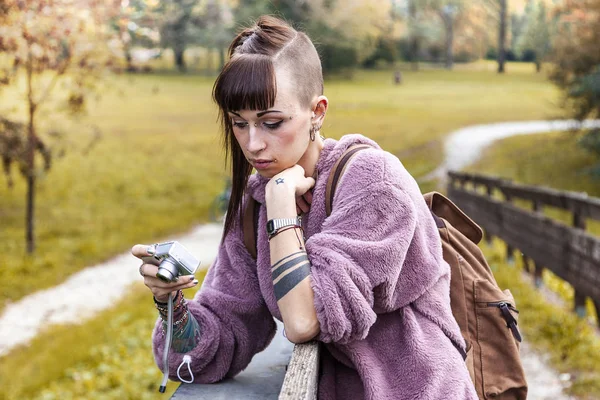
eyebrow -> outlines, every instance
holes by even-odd
[[[259,117],[259,118],[269,113],[281,113],[281,111],[275,110],[265,110],[267,111],[262,111],[257,113],[257,117]],[[242,116],[236,112],[230,111],[230,113],[231,113],[241,118],[242,118]]]

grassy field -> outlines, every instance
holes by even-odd
[[[49,109],[45,110],[40,131],[55,129],[63,131],[68,139],[66,156],[57,159],[51,172],[39,179],[36,209],[36,233],[38,248],[35,257],[26,257],[24,249],[25,187],[22,179],[17,177],[15,187],[10,191],[0,177],[0,240],[3,244],[2,279],[0,283],[0,310],[7,301],[14,301],[35,290],[56,285],[69,275],[91,264],[105,260],[139,242],[151,242],[176,232],[181,232],[207,219],[209,203],[222,190],[225,171],[216,121],[216,110],[210,99],[213,78],[198,76],[154,75],[116,76],[97,102],[93,103],[88,116],[78,121],[71,121]],[[529,66],[509,65],[510,73],[500,76],[489,70],[489,64],[479,63],[458,67],[456,71],[425,70],[417,73],[403,72],[403,85],[393,86],[391,71],[358,71],[351,81],[332,79],[326,83],[326,92],[331,102],[331,108],[323,130],[324,136],[338,138],[346,133],[360,132],[375,139],[385,148],[399,155],[411,173],[418,177],[432,170],[441,161],[443,137],[451,131],[466,125],[489,122],[546,118],[556,115],[557,92],[542,75],[531,73]],[[83,151],[91,141],[91,126],[97,126],[103,134],[87,156]],[[15,105],[15,93],[3,92],[0,102],[0,109]]]
[[[80,325],[53,326],[45,330],[27,345],[13,350],[9,356],[0,358],[0,384],[4,388],[0,393],[0,400],[17,400],[30,399],[34,400],[127,399],[168,399],[179,385],[173,382],[167,384],[167,391],[163,396],[157,392],[163,375],[154,363],[152,352],[151,334],[157,315],[147,289],[142,284],[133,286],[118,304]],[[197,289],[187,289],[185,297],[192,297]],[[202,280],[205,273],[197,273],[198,280]]]
[[[563,300],[564,307],[549,305],[533,287],[518,278],[522,269],[518,259],[517,269],[508,267],[500,261],[496,276],[512,289],[516,298],[526,312],[521,314],[521,324],[533,346],[550,355],[551,362],[558,371],[571,374],[572,380],[570,392],[582,398],[596,399],[600,397],[600,337],[591,326],[596,324],[595,312],[591,300],[587,302],[588,322],[571,312],[574,302],[573,287],[546,269],[543,274],[543,282]],[[472,172],[496,175],[514,180],[521,183],[551,187],[556,189],[585,192],[591,196],[600,197],[600,179],[585,172],[600,161],[599,157],[589,153],[576,144],[581,133],[555,132],[543,134],[509,138],[498,142],[484,153],[480,161],[467,169]],[[567,212],[546,207],[544,212],[551,217],[570,224],[569,216]],[[588,231],[600,236],[600,221],[588,220]],[[501,260],[504,249],[497,242],[493,260]]]
[[[207,220],[209,204],[222,189],[225,174],[216,121],[216,110],[210,100],[212,77],[166,75],[117,76],[98,102],[93,105],[88,116],[77,122],[68,120],[47,110],[43,126],[47,129],[61,129],[70,137],[66,156],[57,160],[52,171],[39,179],[36,222],[38,250],[33,258],[24,255],[24,185],[21,178],[11,191],[0,177],[0,240],[4,243],[0,292],[0,310],[7,301],[14,301],[33,291],[55,285],[76,271],[127,250],[135,243],[154,242]],[[398,155],[412,174],[418,177],[432,170],[442,160],[442,140],[450,132],[466,125],[491,122],[550,118],[558,115],[556,90],[540,75],[532,73],[530,66],[510,64],[506,76],[496,75],[486,62],[460,66],[453,72],[427,69],[416,73],[404,71],[402,85],[394,87],[392,71],[357,71],[352,80],[332,79],[326,83],[326,93],[332,105],[322,133],[336,139],[346,133],[359,132],[375,139],[386,149]],[[134,286],[131,293],[112,309],[81,325],[51,328],[28,345],[17,349],[0,359],[0,398],[67,399],[156,398],[156,386],[161,377],[151,357],[149,338],[156,314],[146,288]],[[87,156],[80,151],[89,144],[92,124],[101,129],[102,137]],[[9,107],[15,97],[3,92],[0,104]]]

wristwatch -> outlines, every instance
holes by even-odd
[[[277,234],[280,229],[291,226],[296,226],[301,227],[301,221],[299,216],[294,218],[280,218],[268,220],[266,225],[269,238],[270,238]]]

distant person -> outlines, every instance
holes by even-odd
[[[439,234],[417,184],[396,157],[382,150],[375,142],[359,134],[346,135],[338,141],[321,137],[320,131],[330,105],[323,93],[322,67],[316,49],[308,37],[275,17],[261,17],[255,25],[242,31],[229,46],[230,59],[216,80],[213,96],[220,109],[227,154],[232,165],[232,191],[218,255],[194,300],[184,300],[181,290],[195,285],[194,276],[183,276],[175,283],[167,284],[156,278],[157,266],[143,263],[139,269],[161,313],[153,334],[154,356],[161,367],[165,335],[165,304],[171,291],[175,293],[174,343],[169,358],[171,379],[177,379],[177,370],[186,354],[191,356],[191,369],[196,383],[211,383],[240,373],[257,353],[265,349],[276,333],[275,317],[283,322],[286,337],[295,344],[315,339],[322,342],[318,393],[320,399],[432,399],[469,400],[477,397],[464,360],[465,344],[449,304],[449,265],[443,261]],[[359,152],[348,166],[338,186],[331,216],[325,217],[325,189],[332,166],[349,146],[362,143],[373,147]],[[260,203],[256,262],[243,243],[242,216],[250,196]],[[140,258],[149,256],[148,246],[136,245],[131,252]],[[184,367],[183,379],[190,379]]]
[[[398,85],[402,83],[402,76],[400,70],[395,70],[394,75],[394,81],[396,85]]]

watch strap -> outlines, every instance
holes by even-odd
[[[292,226],[296,226],[301,227],[301,222],[298,216],[293,218],[278,218],[267,221],[267,232],[270,238],[277,234],[281,229]]]

